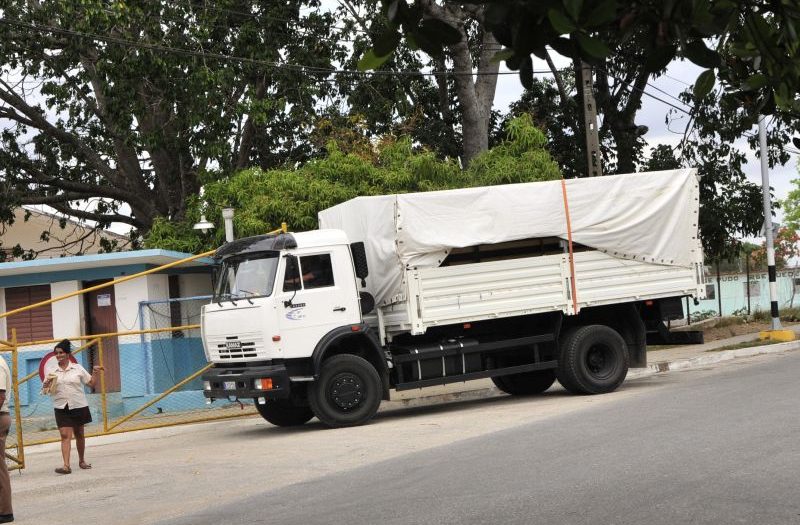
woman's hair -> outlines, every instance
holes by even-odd
[[[72,350],[72,346],[70,340],[66,339],[64,339],[58,343],[55,347],[55,349],[59,349],[63,350],[66,354],[71,354]]]

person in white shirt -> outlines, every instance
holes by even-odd
[[[43,384],[43,388],[49,388],[51,381],[55,381],[55,385],[51,392],[54,407],[55,417],[61,439],[61,448],[63,460],[63,466],[55,469],[58,474],[71,474],[70,459],[71,441],[74,435],[79,458],[79,468],[84,469],[90,469],[91,465],[85,461],[84,453],[85,449],[84,425],[92,421],[87,399],[84,390],[84,385],[93,388],[96,383],[95,375],[105,368],[94,365],[92,374],[88,373],[80,364],[74,363],[70,360],[72,350],[70,340],[64,339],[55,346],[54,351],[58,365],[54,371],[55,378],[47,378]]]
[[[14,521],[12,506],[10,480],[5,458],[5,445],[11,422],[8,404],[8,394],[12,389],[11,373],[5,359],[0,355],[0,523],[6,523]]]

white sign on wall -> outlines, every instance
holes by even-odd
[[[97,307],[111,306],[111,294],[98,294],[97,299]]]

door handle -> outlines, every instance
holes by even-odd
[[[338,306],[333,308],[333,311],[339,311],[343,312],[346,311],[346,307]]]

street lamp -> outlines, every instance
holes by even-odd
[[[193,230],[200,230],[204,233],[210,230],[215,228],[214,224],[207,220],[204,214],[201,215],[201,220],[193,225]]]

